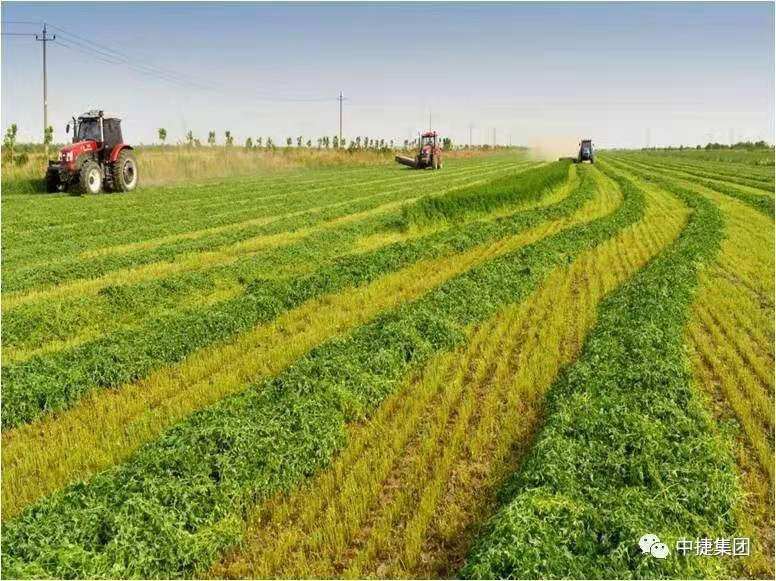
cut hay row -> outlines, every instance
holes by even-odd
[[[560,368],[576,357],[588,328],[593,324],[598,301],[644,265],[678,235],[688,215],[681,203],[659,191],[648,191],[643,219],[591,250],[582,253],[571,265],[557,268],[534,294],[469,332],[468,346],[436,358],[382,406],[372,421],[354,430],[346,450],[330,469],[289,497],[282,496],[257,509],[239,551],[232,553],[209,573],[214,577],[245,578],[369,577],[454,578],[477,524],[493,508],[495,491],[502,477],[515,467],[539,420],[543,395]]]
[[[765,191],[716,179],[704,179],[692,174],[664,168],[656,165],[651,161],[645,161],[642,157],[637,160],[632,159],[628,162],[636,168],[647,169],[658,172],[662,175],[681,180],[688,180],[695,184],[704,186],[715,191],[740,200],[751,207],[767,216],[774,217],[774,195]]]
[[[173,235],[169,233],[169,214],[163,213],[159,218],[164,226],[163,238],[144,246],[150,232],[130,230],[127,236],[117,236],[116,229],[98,229],[89,244],[102,249],[106,248],[101,232],[107,232],[111,243],[118,244],[119,250],[85,260],[80,256],[88,247],[83,239],[67,235],[63,241],[43,239],[45,251],[41,253],[34,245],[19,243],[19,247],[27,248],[28,256],[9,257],[6,290],[20,291],[36,286],[43,287],[77,278],[99,275],[118,269],[160,260],[169,260],[183,253],[210,250],[262,234],[273,234],[306,226],[310,227],[355,211],[366,211],[378,205],[440,190],[445,191],[485,179],[490,174],[506,173],[525,164],[501,164],[492,168],[482,167],[451,174],[428,191],[409,185],[391,189],[375,188],[365,193],[363,191],[337,190],[337,195],[323,200],[308,195],[297,204],[280,202],[280,206],[262,212],[253,207],[242,210],[238,215],[230,214],[230,220],[221,220],[205,211],[196,211],[199,220],[207,219],[208,228],[199,234],[188,235],[197,228],[178,217]],[[52,248],[60,250],[55,257],[48,255]],[[81,232],[96,231],[82,225]],[[22,267],[14,268],[15,263],[22,263]]]
[[[545,220],[561,218],[576,210],[585,199],[581,193],[549,207],[520,212],[511,217],[471,222],[451,229],[432,232],[427,236],[388,246],[365,254],[346,255],[308,274],[284,279],[268,279],[255,274],[244,277],[245,294],[209,307],[149,318],[143,328],[127,328],[64,352],[4,366],[4,405],[2,409],[4,428],[16,426],[53,411],[65,409],[91,390],[131,383],[163,365],[177,363],[198,349],[225,340],[304,302],[355,285],[363,284],[422,259],[437,257],[520,232]],[[118,293],[119,300],[139,300],[134,294]],[[148,299],[157,300],[151,293]]]
[[[660,167],[682,171],[703,178],[724,180],[762,190],[773,194],[774,188],[774,174],[772,170],[761,174],[753,173],[752,168],[740,165],[736,166],[722,163],[710,163],[671,158],[663,156],[657,158],[648,154],[637,154],[630,156],[636,159],[642,158],[646,161],[656,162]]]
[[[773,514],[774,458],[773,443],[774,433],[773,316],[774,274],[773,221],[740,202],[698,185],[689,185],[693,190],[713,201],[721,210],[725,223],[725,237],[717,260],[700,274],[699,286],[686,331],[686,337],[697,387],[708,394],[719,422],[733,424],[736,437],[736,455],[744,496],[741,502],[739,520],[746,534],[757,540],[757,546],[741,571],[742,576],[766,577],[773,576],[774,521]]]
[[[284,271],[297,270],[302,266],[309,268],[352,251],[359,239],[373,232],[386,230],[393,219],[391,211],[404,202],[400,201],[379,206],[373,210],[346,214],[305,230],[304,237],[292,232],[253,238],[250,244],[265,246],[264,252],[249,252],[227,266],[222,265],[204,270],[186,271],[176,276],[148,280],[141,284],[105,287],[93,296],[68,295],[59,302],[52,301],[24,305],[5,313],[3,331],[6,362],[25,360],[34,351],[48,352],[47,343],[66,345],[75,337],[93,337],[123,326],[137,325],[170,310],[174,311],[190,302],[188,297],[212,293],[225,286],[230,287],[259,276],[273,278],[284,275]],[[463,185],[489,179],[486,173],[477,180],[456,184]],[[79,267],[95,268],[94,262],[79,262]]]
[[[591,578],[672,576],[682,578],[727,575],[724,560],[693,559],[672,553],[665,561],[642,556],[635,542],[647,529],[671,546],[679,537],[735,537],[734,509],[739,494],[731,451],[703,406],[705,402],[693,386],[684,355],[683,328],[688,319],[699,268],[713,260],[720,248],[724,224],[719,209],[702,197],[676,192],[694,211],[678,240],[601,304],[597,322],[578,361],[566,370],[550,389],[547,420],[524,464],[503,492],[504,504],[489,522],[486,531],[470,553],[463,575],[478,578],[563,576]]]
[[[469,216],[487,214],[502,207],[513,204],[515,200],[539,199],[547,192],[557,187],[567,176],[569,162],[564,162],[545,167],[534,168],[526,171],[522,180],[517,181],[506,178],[486,183],[475,189],[468,189],[433,197],[425,197],[405,209],[403,217],[406,228],[427,226],[434,223],[463,219]]]
[[[479,264],[611,210],[599,201],[589,202],[568,219],[563,217],[580,206],[586,196],[569,199],[565,208],[556,207],[557,219],[541,222],[549,214],[546,210],[502,220],[501,227],[488,233],[478,223],[467,227],[474,235],[467,240],[459,235],[444,234],[460,251],[462,243],[469,244],[470,250],[432,259],[421,259],[400,270],[382,277],[373,272],[374,282],[312,299],[295,309],[280,313],[278,318],[234,338],[193,353],[181,366],[165,368],[138,382],[132,381],[114,391],[94,393],[69,412],[4,434],[3,479],[4,515],[11,515],[34,499],[62,485],[74,477],[114,463],[179,419],[263,377],[272,376],[318,343],[367,321],[381,311],[411,300],[442,282]],[[27,373],[28,381],[7,372],[9,389],[6,394],[5,418],[11,418],[16,395],[34,405],[29,396],[37,386],[50,385],[52,390],[46,394],[52,401],[62,380],[54,374],[46,384],[42,384],[43,371],[38,367]],[[86,358],[78,353],[60,366],[64,373],[69,373],[85,361],[101,360],[98,355]],[[422,256],[424,247],[420,243],[414,253],[400,247],[390,253],[406,263],[412,256]],[[339,286],[346,285],[355,265],[347,265],[339,275]],[[330,270],[320,274],[332,290],[337,277]],[[303,279],[297,287],[311,296],[310,289],[321,288]],[[426,248],[439,254],[442,236],[437,236],[435,245]],[[146,341],[156,351],[160,343]],[[125,353],[137,355],[130,344]],[[37,484],[28,483],[34,473]],[[389,262],[383,268],[398,266]]]
[[[352,170],[317,170],[278,175],[216,181],[208,184],[145,188],[139,190],[130,197],[83,198],[75,202],[66,196],[45,196],[48,205],[57,211],[50,217],[41,216],[37,204],[29,204],[30,197],[10,197],[4,202],[13,210],[14,224],[8,229],[16,235],[35,227],[47,235],[59,229],[72,230],[85,220],[90,226],[114,221],[118,218],[130,216],[133,222],[141,222],[140,218],[158,221],[160,210],[169,209],[193,218],[197,213],[189,210],[211,211],[257,202],[261,204],[280,195],[299,195],[300,191],[316,188],[316,192],[326,191],[335,186],[360,183],[367,180],[371,181],[379,176],[386,177],[385,168],[360,168]],[[491,162],[479,160],[473,166]]]
[[[236,541],[243,527],[241,511],[255,501],[295,484],[330,461],[332,455],[344,445],[344,427],[350,421],[367,416],[398,386],[406,374],[438,352],[462,343],[466,328],[493,315],[506,304],[521,300],[558,265],[606,240],[642,217],[644,200],[634,194],[612,213],[596,218],[601,213],[592,206],[590,220],[569,227],[529,245],[488,260],[451,279],[418,299],[385,313],[348,336],[323,343],[278,376],[225,399],[178,424],[121,464],[94,476],[84,485],[73,485],[51,495],[4,524],[3,561],[9,576],[79,575],[84,576],[187,576],[208,566],[225,547]],[[595,190],[594,180],[583,178],[582,189]],[[149,527],[149,517],[160,525]]]

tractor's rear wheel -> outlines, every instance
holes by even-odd
[[[113,164],[112,168],[113,190],[119,192],[127,192],[135,189],[139,179],[136,159],[130,151],[125,149],[119,155],[117,159]]]
[[[81,193],[92,194],[97,194],[102,190],[103,176],[100,166],[95,161],[86,161],[82,166],[79,173],[79,189]]]

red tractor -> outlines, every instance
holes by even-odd
[[[138,174],[137,163],[131,147],[123,142],[119,118],[104,115],[103,111],[89,111],[73,119],[73,135],[72,144],[61,148],[58,161],[49,161],[46,177],[46,186],[48,193],[74,189],[81,193],[97,194],[102,190],[120,192],[134,191],[138,183]],[[65,131],[70,132],[70,123]]]
[[[403,156],[396,156],[395,159],[398,163],[417,169],[424,169],[428,168],[437,169],[442,169],[441,151],[440,142],[436,131],[430,131],[425,133],[421,134],[420,145],[420,149],[415,158]]]

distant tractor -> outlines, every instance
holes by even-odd
[[[442,168],[442,151],[437,132],[432,131],[421,134],[420,139],[420,147],[417,155],[413,158],[405,156],[395,156],[395,161],[401,164],[417,169],[423,169],[430,168],[438,170]]]
[[[139,177],[137,163],[132,147],[123,142],[119,118],[104,115],[103,111],[89,111],[72,120],[73,126],[72,144],[63,147],[60,151],[58,161],[49,161],[46,177],[46,188],[48,192],[74,190],[80,193],[96,194],[102,191],[126,192],[134,190],[137,186]],[[65,130],[70,133],[70,123]]]
[[[591,139],[587,139],[580,142],[580,147],[577,158],[577,163],[581,163],[584,161],[590,161],[591,164],[594,163],[594,151]]]

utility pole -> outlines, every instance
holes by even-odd
[[[43,54],[43,125],[44,147],[46,159],[48,159],[49,151],[48,142],[46,138],[48,126],[47,115],[47,53],[46,48],[47,42],[54,40],[57,36],[53,35],[49,36],[47,33],[47,28],[44,21],[42,32],[40,36],[36,34],[35,37],[36,40],[42,42]]]
[[[493,131],[493,148],[497,147],[496,146],[496,129],[494,126]]]
[[[432,119],[431,121],[432,114],[430,108],[429,111],[429,124],[428,128],[429,132],[432,130]]]
[[[342,91],[340,91],[338,99],[339,103],[339,130],[338,147],[342,149],[342,128],[343,120],[342,122],[343,112],[343,101],[344,99]]]

